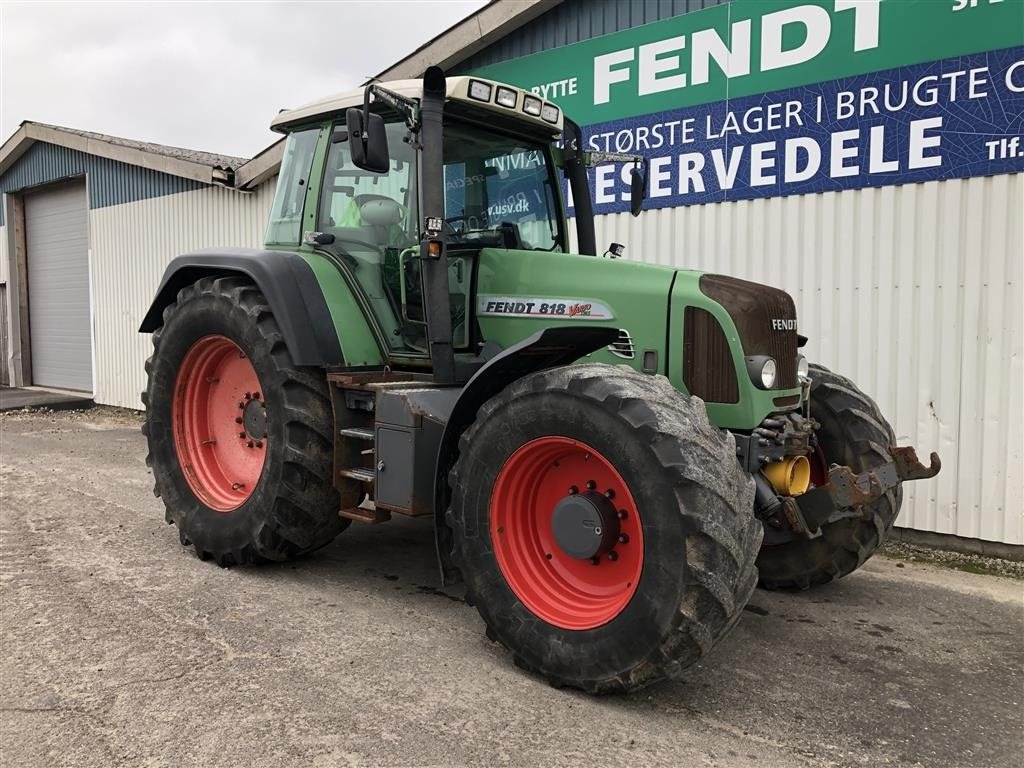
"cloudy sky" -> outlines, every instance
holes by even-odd
[[[0,143],[25,119],[238,156],[253,156],[275,139],[266,127],[276,111],[359,85],[484,4],[486,0],[330,0],[322,2],[142,2],[48,2],[44,0],[0,0]]]

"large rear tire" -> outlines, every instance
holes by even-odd
[[[148,386],[142,397],[146,407],[147,464],[152,468],[156,495],[164,500],[167,522],[177,525],[182,545],[193,545],[198,556],[228,566],[287,559],[323,547],[350,522],[338,516],[339,500],[332,483],[332,412],[323,371],[293,366],[287,346],[264,296],[246,277],[203,278],[179,291],[176,302],[165,308],[162,327],[153,334],[154,353],[146,364]]]
[[[597,693],[629,691],[679,673],[709,651],[734,626],[756,583],[755,559],[763,530],[753,516],[753,481],[737,464],[732,436],[710,425],[702,401],[682,396],[662,377],[644,376],[624,367],[587,364],[553,369],[526,376],[483,405],[473,425],[461,436],[459,457],[451,473],[452,501],[447,517],[453,543],[452,557],[468,585],[467,599],[477,607],[491,637],[510,649],[517,664],[542,675],[551,683]]]
[[[902,486],[898,486],[867,506],[865,518],[846,518],[822,525],[822,536],[814,539],[798,539],[782,544],[762,547],[757,560],[762,586],[771,589],[804,589],[833,581],[856,570],[878,549],[897,517],[902,500]],[[811,365],[810,413],[821,425],[818,435],[820,453],[812,456],[812,480],[825,482],[829,464],[848,465],[857,474],[892,461],[889,449],[895,442],[894,433],[874,402],[851,381],[819,365]]]

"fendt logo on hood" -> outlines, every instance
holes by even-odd
[[[793,331],[797,330],[797,319],[785,319],[773,318],[771,321],[772,329],[778,331],[785,331],[789,330]]]

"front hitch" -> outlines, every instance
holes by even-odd
[[[829,470],[829,482],[795,497],[788,497],[782,501],[787,521],[795,532],[812,537],[820,535],[820,527],[837,513],[842,517],[870,516],[868,512],[860,510],[863,506],[876,500],[905,481],[927,479],[936,476],[941,468],[941,462],[936,452],[930,453],[930,466],[925,466],[920,462],[914,448],[910,446],[900,447],[892,446],[890,450],[892,461],[859,474],[854,474],[849,467],[836,465]]]

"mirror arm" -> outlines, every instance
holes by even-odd
[[[633,163],[636,165],[644,165],[646,170],[647,160],[644,156],[632,154],[623,153],[592,151],[586,151],[583,153],[585,160],[585,164],[589,167],[594,167],[598,165],[610,163]]]
[[[382,102],[403,116],[407,124],[411,129],[417,122],[417,106],[416,102],[376,84],[369,84],[364,91],[364,125],[369,112],[369,107],[372,95],[375,100]]]

